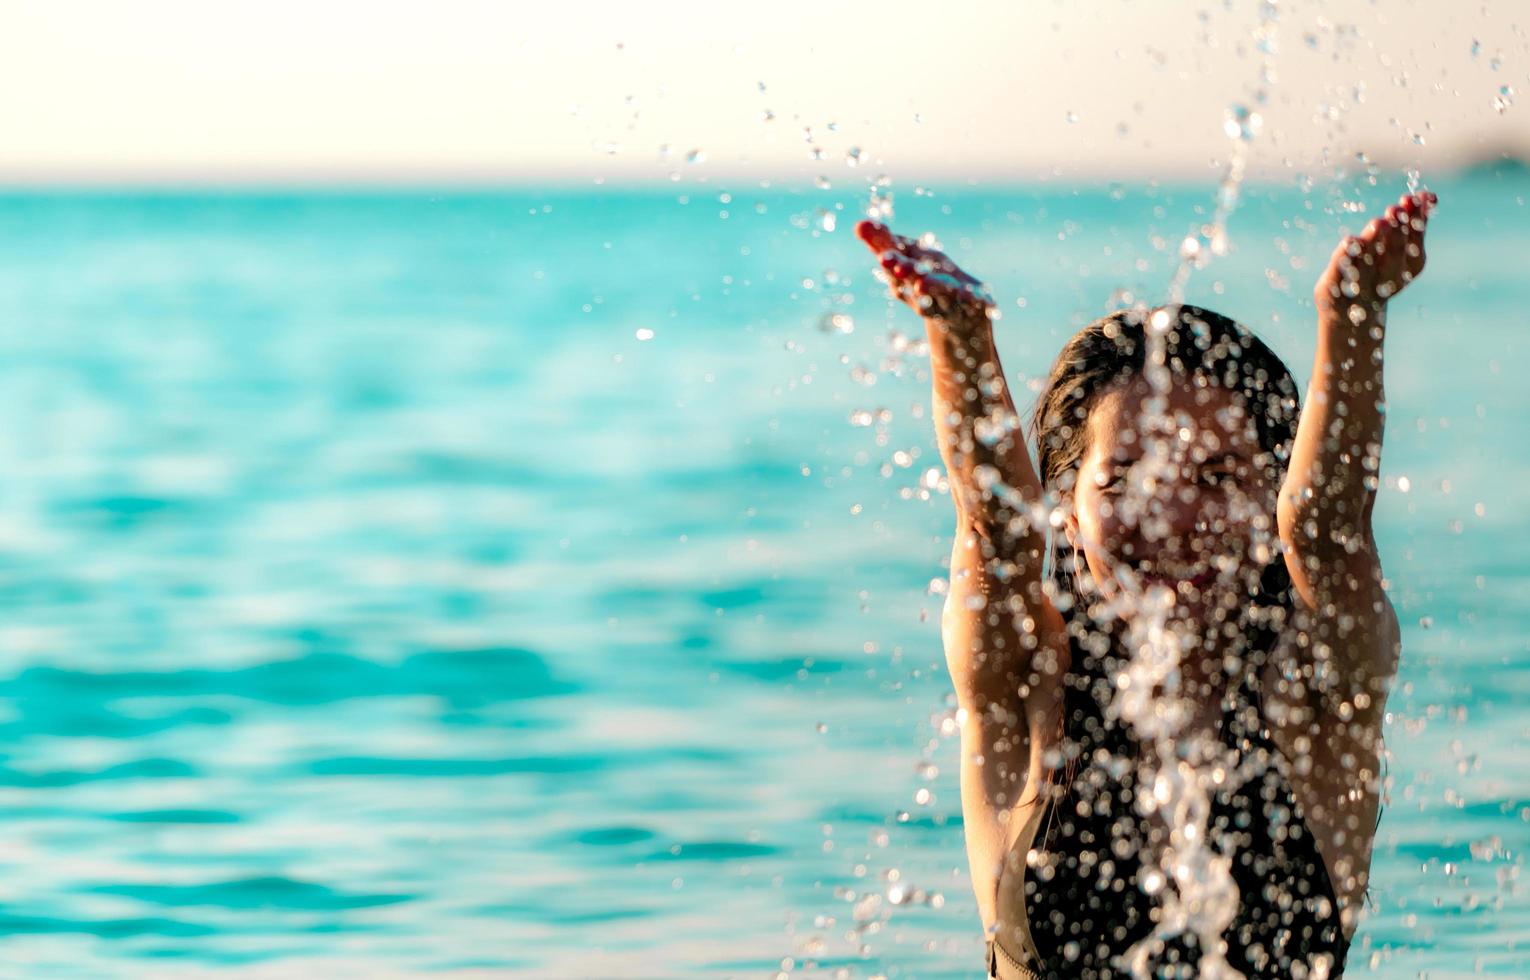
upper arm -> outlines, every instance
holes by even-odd
[[[968,527],[959,527],[953,550],[951,584],[941,623],[947,662],[960,708],[961,736],[960,769],[964,826],[973,884],[985,925],[993,924],[998,869],[1020,825],[1016,811],[1034,800],[1034,789],[1042,775],[1040,759],[1056,723],[1062,671],[1066,666],[1066,640],[1061,615],[1040,589],[1039,581],[1003,579],[995,573],[991,543]]]
[[[1382,790],[1383,724],[1386,697],[1398,664],[1399,632],[1396,614],[1380,585],[1380,577],[1360,569],[1353,579],[1376,585],[1346,591],[1320,611],[1302,605],[1263,677],[1267,717],[1276,745],[1290,765],[1291,785],[1321,851],[1341,904],[1346,927],[1351,933],[1368,884],[1371,855]]]

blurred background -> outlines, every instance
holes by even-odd
[[[1350,953],[1353,975],[1524,976],[1530,920],[1522,866],[1530,835],[1527,460],[1530,212],[1530,16],[1516,4],[1360,3],[777,4],[768,11],[696,3],[212,5],[156,0],[126,6],[12,1],[0,22],[0,613],[0,867],[5,976],[642,976],[967,977],[981,972],[982,942],[962,845],[952,704],[937,629],[953,520],[931,434],[921,324],[888,301],[850,227],[869,211],[940,239],[1000,300],[1000,348],[1016,385],[1034,385],[1074,329],[1122,304],[1163,301],[1181,262],[1192,261],[1186,299],[1236,317],[1267,339],[1305,383],[1312,352],[1311,286],[1339,235],[1419,183],[1439,193],[1427,274],[1394,305],[1388,352],[1389,419],[1377,529],[1405,636],[1403,672],[1389,706],[1389,799],[1377,839],[1373,907]]]

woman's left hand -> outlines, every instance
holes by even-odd
[[[857,237],[875,253],[895,295],[923,317],[941,320],[949,325],[988,326],[994,303],[981,282],[964,271],[942,252],[910,238],[894,234],[886,225],[871,221],[860,221],[855,230]]]
[[[1432,192],[1425,191],[1403,196],[1380,217],[1372,220],[1359,235],[1346,237],[1333,254],[1329,264],[1314,289],[1314,298],[1320,312],[1347,311],[1358,308],[1363,315],[1350,317],[1358,322],[1365,314],[1381,312],[1389,300],[1421,274],[1425,265],[1424,236],[1428,218],[1438,198]]]

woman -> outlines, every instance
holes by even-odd
[[[979,284],[941,253],[867,221],[857,227],[900,297],[924,316],[930,341],[935,426],[958,517],[942,636],[961,711],[961,787],[971,875],[990,944],[989,974],[1003,978],[1157,975],[1338,976],[1364,900],[1379,805],[1380,734],[1386,691],[1398,664],[1399,632],[1370,530],[1383,423],[1382,352],[1388,300],[1424,269],[1424,226],[1435,197],[1412,193],[1337,248],[1315,288],[1319,339],[1305,410],[1299,414],[1292,375],[1265,345],[1231,320],[1198,308],[1123,311],[1086,327],[1065,346],[1038,401],[1033,464],[993,342],[990,303]]]

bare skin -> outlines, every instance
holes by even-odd
[[[1388,301],[1423,271],[1423,234],[1433,194],[1409,195],[1338,247],[1315,288],[1319,346],[1292,456],[1278,492],[1265,478],[1257,440],[1225,393],[1181,384],[1169,393],[1169,409],[1184,425],[1172,466],[1157,473],[1148,512],[1129,519],[1111,494],[1141,455],[1141,386],[1124,385],[1097,400],[1088,418],[1089,450],[1065,503],[1064,532],[1102,592],[1124,579],[1169,587],[1188,621],[1238,602],[1261,563],[1247,543],[1277,536],[1301,606],[1263,680],[1268,722],[1336,890],[1347,935],[1353,935],[1368,879],[1380,791],[1379,762],[1384,701],[1398,661],[1400,631],[1385,592],[1370,523],[1382,434],[1382,350]],[[895,294],[923,316],[930,341],[936,434],[958,511],[950,590],[943,619],[943,641],[962,719],[961,781],[969,863],[984,930],[995,928],[998,873],[1048,774],[1045,758],[1059,746],[1061,680],[1070,663],[1062,616],[1041,588],[1047,526],[1029,519],[1043,495],[994,346],[989,301],[980,284],[939,251],[864,221],[855,232],[877,256]],[[1162,533],[1144,536],[1135,529],[1154,520]],[[1219,673],[1209,665],[1202,675],[1208,686]]]
[[[1026,520],[1026,508],[1042,499],[1042,485],[1022,438],[1015,407],[994,346],[987,299],[976,282],[946,257],[867,221],[856,232],[880,258],[898,296],[923,315],[930,343],[937,442],[952,485],[957,521],[951,561],[951,583],[942,623],[947,662],[958,700],[961,722],[961,791],[969,863],[982,921],[988,930],[995,924],[997,875],[1028,810],[1041,802],[1028,788],[1044,784],[1043,750],[1053,747],[1060,716],[1060,681],[1069,661],[1062,616],[1041,589],[1046,533]],[[1005,433],[991,443],[978,437],[978,427],[996,425]]]

